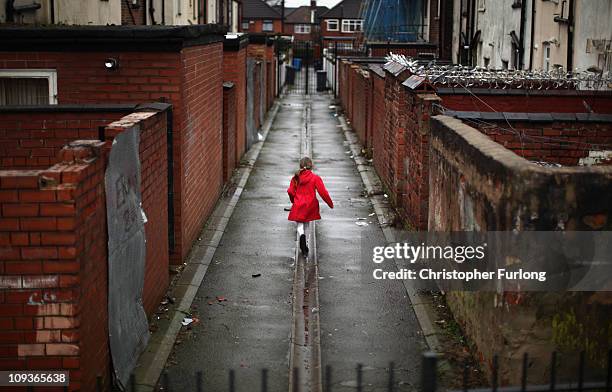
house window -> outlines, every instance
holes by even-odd
[[[355,32],[362,31],[362,25],[363,21],[360,19],[344,19],[346,20],[342,20],[342,27],[341,31],[345,33],[350,33]]]
[[[242,30],[248,30],[249,28],[249,23],[250,25],[249,21],[242,21],[241,27],[242,25]]]
[[[57,75],[55,70],[0,70],[0,105],[38,105],[57,104]]]
[[[266,32],[270,32],[273,31],[273,21],[271,20],[264,20],[262,26],[262,31]]]
[[[328,19],[327,21],[326,19],[327,26],[327,30],[330,31],[338,31],[339,29],[339,21],[336,19]]]
[[[487,11],[486,10],[486,1],[484,0],[479,0],[478,3],[478,11],[483,12]]]
[[[307,24],[296,24],[294,28],[294,33],[299,34],[309,34],[311,31],[311,26]]]
[[[551,49],[550,44],[546,44],[544,47],[544,56],[543,63],[544,61],[543,67],[545,69],[543,70],[548,72],[550,69],[550,65]]]

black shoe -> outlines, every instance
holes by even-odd
[[[300,237],[300,248],[302,253],[304,257],[306,257],[308,256],[308,252],[309,250],[306,243],[306,237],[303,233]]]

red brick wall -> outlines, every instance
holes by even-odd
[[[236,107],[236,90],[235,85],[228,88],[224,88],[223,97],[223,180],[225,184],[228,181],[236,164],[235,154],[236,146],[236,116],[237,112]]]
[[[121,0],[121,13],[122,25],[146,25],[146,0],[136,0],[136,4],[134,5],[132,0]]]
[[[168,267],[169,263],[168,232],[168,199],[167,192],[168,188],[167,175],[167,113],[141,112],[123,117],[120,121],[109,124],[106,128],[106,140],[111,142],[117,134],[137,124],[140,126],[140,137],[139,156],[141,164],[141,187],[142,207],[147,218],[145,225],[146,247],[145,280],[143,292],[143,302],[146,313],[150,316],[156,309],[165,293],[169,283]]]
[[[387,156],[385,146],[385,140],[384,135],[385,129],[384,124],[386,115],[385,108],[385,79],[374,73],[371,73],[373,89],[372,100],[372,154],[374,167],[378,173],[382,173],[387,164]]]
[[[0,126],[0,169],[27,169],[46,168],[56,163],[59,151],[71,141],[82,139],[98,139],[98,127],[105,125],[119,118],[126,113],[116,112],[65,112],[50,111],[48,112],[2,112]]]
[[[180,184],[179,204],[174,207],[180,209],[178,226],[180,234],[177,238],[176,249],[180,251],[172,261],[179,262],[187,255],[202,226],[214,207],[222,187],[222,124],[223,102],[222,82],[223,68],[223,45],[221,42],[210,45],[191,47],[183,50],[181,56],[182,68],[180,72],[183,76],[180,90],[183,99],[181,115],[180,138],[175,147],[181,151],[175,158],[175,166],[181,175],[176,179]]]
[[[59,103],[136,103],[165,100],[173,104],[175,167],[175,246],[171,260],[176,264],[182,261],[200,229],[199,225],[207,218],[217,197],[221,182],[221,166],[222,90],[222,42],[184,49],[180,52],[120,52],[116,53],[100,52],[0,52],[0,68],[48,68],[57,70]],[[103,69],[103,61],[110,56],[119,60],[119,69],[109,71]],[[197,190],[209,191],[196,195]]]
[[[551,112],[564,113],[588,113],[590,108],[596,113],[612,113],[612,94],[608,93],[603,94],[585,91],[578,92],[562,91],[558,93],[549,90],[539,94],[526,91],[516,94],[492,94],[482,90],[473,90],[478,97],[468,94],[463,89],[457,93],[451,93],[441,92],[442,104],[449,109],[461,111],[481,111],[486,112],[493,111],[491,107],[499,112],[516,112],[547,113]]]
[[[368,148],[372,147],[371,131],[370,126],[372,113],[371,109],[372,89],[372,85],[369,73],[362,71],[360,67],[353,67],[350,71],[353,90],[351,104],[351,115],[352,127],[356,132],[360,142],[364,147]]]
[[[405,143],[404,134],[406,125],[405,121],[405,117],[407,109],[407,98],[405,89],[401,84],[406,75],[402,75],[399,77],[392,76],[394,75],[386,71],[385,84],[385,99],[386,103],[385,110],[386,115],[385,122],[385,150],[388,156],[387,166],[383,169],[383,173],[379,173],[388,189],[392,200],[401,206],[401,193],[402,181],[405,175],[404,166]]]
[[[557,163],[567,166],[577,166],[581,158],[589,157],[589,151],[598,151],[606,148],[597,145],[612,146],[612,124],[606,123],[565,122],[559,121],[548,123],[512,122],[512,130],[505,121],[491,121],[487,120],[487,124],[465,121],[469,125],[479,130],[498,143],[529,160]],[[612,160],[601,164],[612,164]],[[523,135],[516,134],[515,131]]]
[[[404,143],[405,147],[402,165],[403,172],[401,204],[403,216],[412,227],[421,230],[427,230],[428,224],[429,170],[429,123],[434,104],[439,103],[439,98],[434,94],[408,92],[405,88],[407,104],[404,110],[405,115],[402,120],[405,124]]]
[[[0,170],[0,369],[71,369],[72,389],[95,386],[95,376],[102,376],[104,385],[110,384],[108,341],[108,303],[107,246],[104,174],[110,143],[80,140],[61,150],[55,166],[40,170]],[[164,294],[168,284],[166,117],[165,113],[135,113],[107,127],[108,141],[125,128],[139,123],[141,131],[140,154],[142,174],[141,190],[144,210],[148,220],[145,225],[146,249],[145,281],[143,299],[147,313],[151,314]]]
[[[237,51],[227,50],[223,52],[223,80],[234,82],[234,88],[236,92],[236,130],[235,153],[235,163],[239,162],[246,149],[246,67],[247,49],[243,48]]]
[[[104,196],[104,151],[102,142],[88,142],[62,151],[62,162],[45,171],[0,171],[1,204],[0,229],[2,270],[0,298],[1,369],[70,369],[71,387],[76,390],[81,386],[92,386],[97,375],[102,376],[104,385],[109,385],[109,366],[107,316],[106,218]],[[94,158],[86,163],[84,158]]]
[[[348,102],[348,93],[350,85],[349,86],[348,72],[350,65],[352,64],[345,60],[338,60],[338,97],[347,115],[349,111]]]
[[[137,103],[155,101],[166,98],[176,105],[180,103],[180,54],[175,52],[121,52],[117,53],[99,52],[0,52],[0,68],[13,68],[18,69],[37,68],[56,69],[58,82],[58,103],[63,104],[108,103]],[[119,68],[111,71],[104,70],[103,62],[108,56],[119,60]]]

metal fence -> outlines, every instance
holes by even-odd
[[[497,355],[493,358],[490,385],[476,388],[467,388],[470,382],[469,378],[468,367],[464,368],[462,384],[462,389],[447,391],[451,392],[589,392],[593,391],[612,392],[612,350],[609,350],[605,372],[601,380],[586,380],[586,356],[584,352],[579,355],[577,374],[564,376],[572,378],[572,382],[558,382],[558,357],[556,352],[552,353],[549,366],[551,370],[549,384],[527,384],[529,359],[526,353],[523,357],[521,379],[520,385],[514,386],[499,386],[499,363]],[[439,356],[434,353],[424,353],[422,357],[420,388],[421,392],[434,392],[442,390],[439,386],[438,361]],[[389,392],[397,391],[394,362],[391,362],[386,370],[387,374],[386,385],[378,385],[374,386],[377,391],[385,389]],[[333,368],[327,365],[324,370],[322,392],[333,392],[334,388]],[[269,387],[269,375],[267,369],[262,369],[259,387],[249,384],[249,390],[265,392],[272,391]],[[356,391],[360,392],[367,388],[363,375],[363,365],[358,364],[355,369],[355,382],[352,386]],[[239,382],[236,376],[236,370],[228,370],[227,386],[220,386],[221,390],[232,392],[237,390]],[[159,390],[166,392],[180,390],[177,388],[173,390],[173,381],[167,373],[163,373],[159,383]],[[204,372],[198,372],[194,375],[192,391],[204,392]],[[299,382],[301,375],[296,367],[292,373],[294,391],[299,392]],[[137,390],[137,385],[134,376],[132,376],[126,390],[131,392]],[[103,392],[101,379],[98,379],[96,391]],[[368,384],[367,389],[374,388]]]

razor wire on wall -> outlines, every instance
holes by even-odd
[[[534,90],[567,89],[601,90],[612,88],[612,75],[607,72],[602,73],[586,72],[568,72],[560,68],[549,71],[503,70],[495,70],[479,67],[468,67],[460,65],[440,65],[432,61],[417,60],[403,55],[391,53],[387,56],[387,60],[407,69],[413,74],[423,78],[439,87],[457,87],[503,89],[529,89]]]

